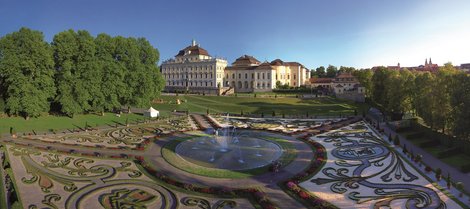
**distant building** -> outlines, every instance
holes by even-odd
[[[387,69],[394,70],[401,70],[406,68],[406,69],[410,70],[421,71],[436,72],[439,70],[439,66],[437,64],[433,64],[431,59],[430,57],[428,62],[428,59],[425,59],[425,61],[424,65],[421,65],[413,67],[401,67],[399,62],[397,66],[387,66]],[[373,72],[374,71],[377,70],[380,66],[376,66],[372,67]]]
[[[407,69],[412,70],[420,71],[437,72],[439,70],[439,66],[437,64],[433,64],[431,58],[429,58],[429,62],[426,58],[425,63],[426,64],[415,67],[410,67]]]
[[[294,87],[298,87],[309,83],[310,74],[309,70],[299,63],[295,62],[284,62],[279,59],[277,59],[271,62],[264,62],[262,63],[252,56],[244,55],[237,59],[232,65],[225,68],[225,77],[224,86],[227,87],[232,88],[237,92],[264,92],[271,91],[276,88],[276,83],[283,85],[287,84],[289,86]]]
[[[224,75],[224,70],[227,65],[227,60],[218,58],[211,57],[207,51],[200,47],[193,39],[191,45],[179,51],[179,52],[174,58],[164,61],[161,66],[161,71],[166,81],[165,91],[170,92],[183,92],[202,93],[219,94],[222,90]]]
[[[459,68],[460,68],[461,71],[468,73],[470,73],[470,63],[465,63],[467,64],[461,64]]]
[[[334,94],[337,98],[341,98],[359,102],[365,102],[365,89],[355,77],[350,73],[342,73],[333,78],[310,78],[310,86],[319,89],[321,92],[329,94]]]
[[[314,78],[310,78],[310,86],[314,88],[321,88],[329,90],[331,90],[333,89],[332,84],[333,86],[333,78],[320,78],[312,77]]]

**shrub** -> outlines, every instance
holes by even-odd
[[[439,168],[437,168],[435,172],[435,176],[438,181],[441,179],[442,175],[442,170]]]
[[[425,169],[426,172],[431,172],[432,170],[433,169],[429,166],[426,166]]]
[[[451,180],[450,173],[448,173],[446,180],[447,185],[447,189],[451,189]]]
[[[400,144],[400,140],[398,135],[395,135],[394,142],[393,141],[394,145],[395,145],[399,146]]]
[[[457,182],[455,185],[455,186],[460,192],[459,197],[463,197],[463,192],[462,191],[464,187],[464,184],[461,182]]]

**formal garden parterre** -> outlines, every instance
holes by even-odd
[[[387,143],[376,134],[372,128],[358,118],[277,120],[268,118],[249,118],[218,115],[182,115],[169,119],[143,122],[99,129],[86,129],[78,132],[19,136],[3,146],[4,178],[6,201],[15,208],[303,208],[378,208],[382,207],[403,208],[467,208],[465,204],[435,186]],[[279,147],[281,154],[275,158],[264,158],[269,156],[270,145],[260,144],[253,139],[265,141]],[[202,153],[197,162],[185,158],[198,151]],[[230,167],[225,168],[211,167],[218,160]],[[250,160],[254,160],[255,168],[243,168]],[[188,143],[183,153],[176,150],[182,143]],[[67,147],[75,149],[71,154]],[[201,130],[193,130],[197,125]]]

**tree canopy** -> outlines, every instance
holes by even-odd
[[[126,105],[143,107],[148,106],[153,99],[158,96],[164,86],[164,82],[157,65],[160,53],[144,38],[138,38],[112,37],[106,34],[99,34],[96,38],[84,30],[75,31],[71,30],[64,31],[55,35],[51,44],[44,42],[42,32],[23,28],[19,31],[9,34],[0,39],[0,95],[4,104],[5,111],[10,114],[35,117],[50,110],[51,106],[57,110],[71,117],[79,113],[111,111]]]
[[[48,43],[44,41],[42,32],[31,30],[26,28],[22,28],[18,31],[7,35],[0,39],[0,60],[1,94],[5,102],[4,108],[8,114],[15,115],[20,115],[26,118],[39,116],[43,112],[49,111],[50,105],[50,100],[55,96],[55,88],[53,76],[54,74],[54,65],[51,48]]]

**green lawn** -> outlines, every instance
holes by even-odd
[[[93,114],[81,115],[77,115],[72,118],[61,116],[44,116],[37,118],[30,118],[28,121],[21,117],[12,117],[0,118],[0,134],[10,133],[9,132],[11,126],[18,133],[23,133],[27,132],[30,133],[34,131],[38,132],[42,132],[49,131],[49,129],[59,130],[74,129],[72,128],[84,127],[87,122],[89,126],[97,127],[96,126],[112,125],[117,123],[125,124],[127,118],[129,118],[129,122],[133,122],[137,119],[142,119],[143,116],[135,114],[122,114],[120,118],[111,113],[107,113],[103,116]]]
[[[178,96],[160,96],[164,100],[164,104],[154,104],[153,107],[160,111],[162,116],[168,116],[172,110],[186,111],[202,113],[206,113],[207,109],[212,113],[224,113],[226,112],[239,114],[242,109],[245,114],[252,113],[259,114],[263,113],[267,116],[272,114],[274,110],[279,117],[283,112],[286,116],[293,115],[301,115],[305,116],[308,112],[309,116],[317,115],[328,116],[336,116],[340,114],[353,114],[354,110],[358,109],[358,114],[362,114],[362,110],[368,107],[364,104],[357,104],[353,102],[339,100],[329,97],[311,99],[289,98],[270,98],[238,97],[232,96],[228,97],[222,96],[209,96],[182,95]],[[128,117],[130,122],[144,117],[136,114],[124,114],[117,118],[114,113],[106,113],[105,116],[101,116],[93,114],[81,115],[77,115],[73,118],[61,116],[44,116],[27,120],[21,117],[6,117],[0,118],[0,134],[7,134],[12,126],[17,133],[42,132],[49,131],[50,129],[59,130],[63,130],[84,127],[86,123],[91,126],[95,126],[112,125],[116,123],[124,123]],[[177,97],[184,102],[179,105],[175,105]],[[171,100],[171,104],[167,103]]]
[[[454,166],[459,169],[460,169],[461,166],[466,165],[470,162],[470,156],[466,155],[467,154],[460,153],[460,154],[440,159],[444,162],[450,165]]]
[[[358,114],[362,114],[362,110],[367,108],[367,105],[347,101],[339,100],[329,97],[311,99],[289,98],[273,98],[236,97],[234,96],[227,97],[223,96],[205,96],[183,95],[177,96],[163,96],[159,97],[165,101],[161,104],[155,104],[156,109],[166,111],[173,111],[173,110],[205,113],[208,108],[211,113],[224,113],[226,112],[238,114],[243,110],[244,114],[252,113],[259,114],[271,115],[274,110],[278,116],[283,113],[287,115],[306,115],[308,111],[309,116],[316,115],[327,115],[332,116],[346,113],[349,114],[353,114],[354,110],[358,108]],[[179,106],[175,102],[178,97],[183,102]]]

